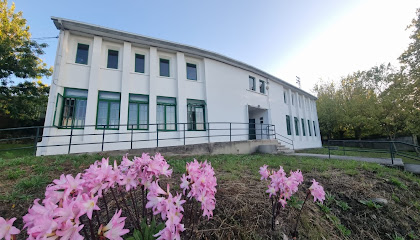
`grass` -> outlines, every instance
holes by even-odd
[[[390,153],[372,152],[362,152],[367,150],[369,151],[373,151],[376,149],[373,149],[351,148],[347,147],[344,149],[340,146],[338,150],[330,150],[331,155],[348,156],[368,157],[375,158],[391,158]],[[323,154],[328,155],[329,153],[328,149],[325,145],[323,148],[306,149],[300,150],[296,150],[296,152],[303,153]],[[420,161],[415,160],[405,157],[397,155],[396,158],[400,158],[402,159],[404,163],[416,164],[420,164]]]

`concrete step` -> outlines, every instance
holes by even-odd
[[[284,149],[286,150],[282,150],[278,151],[278,153],[283,154],[290,154],[296,152],[294,150],[288,149]]]

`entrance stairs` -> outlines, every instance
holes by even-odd
[[[290,154],[295,153],[295,151],[289,148],[284,145],[283,145],[280,143],[278,143],[277,148],[277,153],[280,154]]]

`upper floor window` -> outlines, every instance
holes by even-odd
[[[148,123],[149,119],[148,117],[149,103],[149,97],[146,95],[133,94],[129,94],[129,102],[128,123],[128,129],[145,130],[149,129],[148,128]]]
[[[297,117],[294,117],[295,132],[295,135],[298,136],[299,136],[299,122]]]
[[[188,99],[187,102],[187,106],[188,112],[187,116],[188,130],[197,130],[197,131],[201,130],[205,130],[205,101],[201,100],[196,100]]]
[[[291,127],[290,116],[288,115],[286,115],[286,122],[287,130],[287,134],[289,135],[293,134],[291,132]]]
[[[114,129],[119,129],[120,107],[120,93],[116,92],[99,91],[98,98],[97,121],[96,128]]]
[[[88,63],[88,59],[89,45],[78,43],[77,52],[76,54],[76,58],[75,62],[80,64],[84,64],[87,65]]]
[[[301,119],[302,129],[303,136],[306,136],[305,122],[303,118]]]
[[[309,137],[310,136],[312,136],[312,132],[310,122],[310,120],[307,120],[308,126]]]
[[[167,59],[162,59],[161,57],[160,62],[160,76],[170,77],[170,61]]]
[[[195,64],[188,63],[186,64],[187,70],[187,79],[192,80],[197,80],[197,65]]]
[[[250,76],[249,77],[249,90],[255,91],[256,89],[256,85],[255,78]]]
[[[66,128],[83,128],[85,124],[86,108],[87,104],[87,100],[88,90],[81,89],[65,88],[63,97],[60,93],[57,97],[56,108],[54,123],[55,126]]]
[[[286,92],[283,92],[284,103],[287,103],[287,96]]]
[[[314,135],[315,136],[317,136],[316,125],[315,126],[315,121],[313,121]]]
[[[176,98],[168,97],[157,97],[157,120],[158,128],[159,130],[174,131],[177,129],[176,122]]]
[[[135,72],[142,73],[146,72],[145,71],[145,56],[140,54],[135,54]]]
[[[108,52],[107,67],[107,68],[116,69],[118,69],[118,58],[119,52],[115,50],[110,50],[109,48]]]
[[[260,93],[266,94],[265,93],[265,81],[261,80],[259,80],[259,87]]]

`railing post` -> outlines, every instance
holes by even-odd
[[[39,128],[41,127],[37,127],[36,134],[36,136],[34,140],[34,154],[36,157],[37,147],[37,143],[39,136]]]
[[[208,121],[208,129],[207,127],[208,131],[208,143],[210,143],[210,124]]]
[[[103,130],[102,141],[102,146],[101,151],[105,150],[104,149],[104,144],[105,130],[105,126],[103,126]]]
[[[260,138],[261,141],[263,139],[262,135],[263,137],[263,125],[261,122],[261,125],[260,130],[261,128],[260,132],[261,132],[260,136],[261,140]]]
[[[392,142],[390,142],[390,151],[392,166],[394,163],[393,149]]]
[[[133,149],[133,126],[132,124],[131,133],[131,149]]]
[[[156,134],[157,148],[159,147],[159,127],[157,123],[156,125]]]
[[[275,125],[273,125],[274,129],[274,134],[276,140],[277,138],[277,137]]]
[[[230,143],[232,140],[232,123],[231,122],[229,123],[230,129],[229,127],[230,133],[229,135],[230,139]]]
[[[73,126],[71,126],[70,138],[69,141],[68,154],[70,154],[71,148],[72,139],[73,131]]]
[[[186,144],[186,125],[187,124],[183,123],[183,135],[184,147]]]

